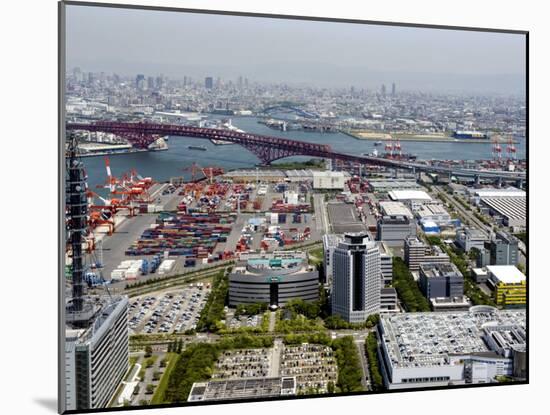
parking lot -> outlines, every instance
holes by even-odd
[[[130,300],[129,321],[129,325],[134,334],[145,333],[161,333],[184,332],[195,327],[210,290],[209,284],[191,284],[186,287],[161,294],[135,298]]]
[[[297,386],[297,393],[304,393],[311,389],[318,390],[319,393],[326,393],[328,384],[331,380],[336,385],[338,371],[335,357],[331,348],[323,345],[307,344],[303,344],[298,346],[285,346],[280,363],[280,376],[296,376]]]
[[[362,232],[366,231],[366,226],[359,218],[354,205],[346,203],[337,203],[331,202],[327,204],[329,220],[333,229],[334,233],[340,234],[348,232]]]
[[[269,376],[273,350],[270,348],[261,348],[259,349],[246,349],[225,351],[218,360],[215,367],[214,379],[260,378]]]

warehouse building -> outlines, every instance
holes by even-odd
[[[449,256],[438,246],[431,246],[423,242],[415,236],[416,237],[410,237],[405,240],[404,246],[405,262],[412,273],[418,271],[421,264],[438,263],[449,264],[450,260]]]
[[[386,242],[389,246],[402,245],[407,238],[411,236],[416,236],[417,232],[416,223],[412,220],[405,216],[382,216],[377,223],[377,240]]]
[[[258,181],[265,182],[279,182],[285,180],[286,176],[284,171],[280,170],[263,169],[247,170],[241,169],[225,173],[222,177],[226,179],[230,179],[234,182],[239,183],[245,183]]]
[[[257,378],[239,379],[213,380],[205,382],[195,382],[192,386],[187,401],[190,402],[228,400],[254,398],[258,399],[265,398],[287,396],[291,396],[296,394],[296,377],[272,377],[270,378]]]
[[[316,189],[342,190],[344,189],[346,179],[346,175],[344,172],[322,171],[313,171],[313,188]]]
[[[394,190],[387,193],[391,200],[396,201],[408,202],[412,204],[417,203],[422,203],[431,201],[432,199],[425,191],[419,190]]]
[[[420,188],[416,181],[405,179],[394,179],[392,180],[369,180],[369,190],[373,192],[378,193],[388,192],[394,190],[415,190]]]
[[[296,299],[301,299],[305,301],[317,301],[319,297],[319,276],[315,268],[309,265],[306,253],[295,251],[276,251],[269,254],[242,254],[233,271],[229,276],[229,306],[234,307],[240,304],[267,303],[271,306],[283,306],[289,301]]]
[[[526,295],[527,285],[526,276],[514,266],[510,265],[491,265],[486,267],[488,275],[487,278],[488,285],[492,287],[494,291],[494,298],[498,306],[525,306],[526,302]]]
[[[486,306],[474,306],[467,311],[443,313],[412,313],[382,314],[378,328],[380,340],[381,370],[385,384],[390,390],[399,389],[469,384],[495,383],[497,376],[513,376],[526,373],[525,358],[520,355],[526,344],[526,317],[525,310],[501,310]]]
[[[446,210],[442,204],[437,202],[430,202],[417,205],[414,210],[415,215],[420,222],[434,222],[440,226],[445,226],[450,224],[452,220],[451,216]]]
[[[128,345],[128,324],[127,319],[128,299],[125,295],[111,298],[97,297],[93,305],[97,310],[94,318],[89,327],[82,329],[67,327],[65,337],[65,401],[67,410],[86,410],[106,407],[115,393],[128,369],[129,350]]]
[[[490,215],[502,218],[502,222],[504,226],[525,228],[526,224],[526,197],[481,197],[481,205],[486,206],[489,210]]]
[[[408,207],[404,203],[400,202],[390,201],[380,201],[379,203],[380,211],[383,216],[405,216],[412,220],[414,217],[412,213]]]

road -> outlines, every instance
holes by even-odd
[[[443,194],[445,199],[443,200],[448,200],[461,216],[469,221],[471,225],[473,225],[478,229],[482,231],[485,235],[489,237],[492,231],[492,225],[487,225],[480,221],[473,213],[473,212],[466,209],[456,200],[454,196],[448,194],[443,191],[441,186],[433,186],[434,189],[436,189],[435,195]],[[527,260],[526,259],[526,248],[525,244],[521,241],[519,241],[518,246],[519,250],[518,255],[518,263],[524,267],[525,270]]]
[[[327,215],[325,200],[325,195],[317,193],[313,195],[314,199],[314,207],[316,218],[315,219],[317,229],[322,233],[329,233],[329,223]]]
[[[370,377],[367,360],[365,352],[365,341],[364,337],[361,339],[356,339],[354,342],[358,350],[360,358],[363,374],[361,381],[364,390],[370,390]]]
[[[469,211],[462,206],[453,196],[446,193],[442,190],[441,186],[433,186],[434,189],[436,189],[436,196],[443,195],[443,198],[439,197],[442,200],[448,200],[449,202],[463,218],[469,221],[473,225],[474,225],[488,236],[492,230],[491,226],[485,224],[475,217],[472,211]]]

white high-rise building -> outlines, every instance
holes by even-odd
[[[331,299],[332,303],[332,313],[340,316],[345,320],[352,323],[357,323],[365,321],[367,317],[380,311],[380,301],[382,282],[380,252],[376,242],[372,241],[366,233],[350,233],[345,235],[344,241],[339,243],[333,254],[333,278]]]
[[[127,317],[128,299],[125,295],[110,299],[104,298],[93,304],[99,310],[88,328],[76,329],[67,328],[65,338],[65,395],[64,410],[86,410],[106,407],[122,381],[129,365],[128,326]]]

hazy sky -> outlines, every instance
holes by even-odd
[[[156,11],[131,10],[95,7],[67,6],[67,68],[79,66],[86,71],[101,71],[132,75],[139,73],[154,75],[161,73],[181,79],[185,74],[199,79],[209,75],[235,79],[239,74],[252,80],[314,84],[320,86],[336,86],[378,88],[381,83],[396,82],[399,89],[422,90],[449,90],[473,92],[522,93],[525,85],[525,35],[396,27],[341,23],[303,21]]]

